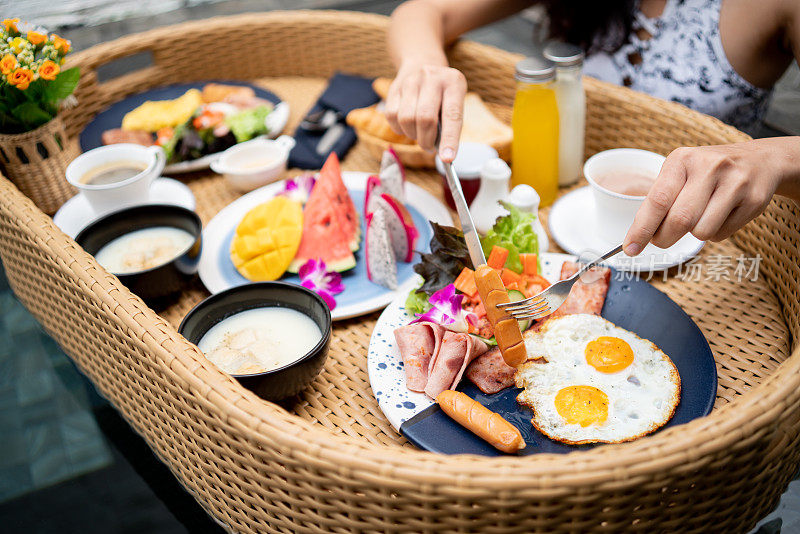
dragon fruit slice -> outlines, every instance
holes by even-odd
[[[399,156],[393,148],[390,145],[384,152],[382,156],[381,165],[381,171],[388,167],[393,163],[397,164],[401,172],[401,176],[404,182],[406,178],[405,170]]]
[[[404,188],[405,182],[405,177],[404,170],[396,157],[394,151],[386,150],[383,155],[381,165],[381,169],[379,175],[382,186],[385,188],[385,192],[393,196],[402,202],[405,202]]]
[[[366,264],[368,278],[372,281],[394,291],[398,286],[397,277],[397,268],[395,254],[390,239],[386,218],[386,212],[380,208],[368,218],[366,234]]]
[[[364,212],[365,216],[368,216],[375,212],[377,202],[383,193],[387,193],[386,189],[383,185],[381,180],[377,175],[373,175],[368,178],[366,185]]]
[[[393,249],[397,260],[407,262],[411,262],[413,257],[414,249],[419,233],[407,208],[396,198],[388,194],[383,194],[376,199],[376,212],[381,211],[385,212],[385,218]]]

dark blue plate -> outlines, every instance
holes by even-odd
[[[612,270],[611,283],[601,315],[613,323],[653,342],[669,356],[677,367],[681,380],[681,400],[673,416],[664,428],[675,426],[709,414],[713,407],[717,390],[717,373],[714,358],[708,343],[701,331],[688,315],[666,295],[646,282],[637,278],[628,279],[624,273]],[[403,423],[400,428],[401,433],[415,445],[428,451],[451,454],[465,453],[498,456],[503,454],[451,419],[434,404]],[[468,380],[463,380],[458,389],[504,417],[521,431],[528,446],[518,454],[525,455],[543,453],[564,453],[592,448],[597,445],[567,445],[550,439],[534,429],[530,422],[533,412],[527,407],[519,405],[516,400],[519,389],[512,387],[492,395],[484,394]]]
[[[282,100],[271,92],[250,84],[237,81],[217,80],[210,80],[206,81],[172,85],[152,89],[129,96],[113,104],[99,113],[95,117],[84,129],[80,135],[80,145],[83,152],[102,145],[101,135],[104,131],[120,127],[125,114],[149,100],[164,100],[177,98],[190,89],[194,88],[200,90],[208,83],[223,83],[229,85],[247,86],[253,88],[258,97],[268,100],[274,104],[278,104]]]

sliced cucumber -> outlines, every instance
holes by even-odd
[[[521,292],[517,290],[507,290],[510,302],[516,302],[525,299],[525,295]],[[521,331],[524,332],[529,328],[531,323],[531,319],[518,319],[519,326]]]

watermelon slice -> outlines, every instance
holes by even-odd
[[[329,268],[341,272],[355,267],[356,263],[353,251],[358,249],[360,238],[360,221],[353,202],[342,180],[339,162],[335,153],[331,153],[321,171],[304,209],[302,238],[296,256],[287,270],[292,273],[297,273],[300,267],[310,259],[322,259]]]

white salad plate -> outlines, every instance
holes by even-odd
[[[415,318],[405,311],[405,301],[408,295],[407,290],[391,302],[379,317],[372,334],[368,350],[368,374],[371,387],[381,409],[393,427],[399,431],[402,424],[413,416],[432,405],[433,401],[423,393],[413,392],[407,389],[405,375],[400,354],[394,336],[394,330],[411,322]],[[557,253],[545,253],[541,254],[542,274],[551,283],[559,280],[562,264],[566,261],[572,261],[576,258],[570,255]]]
[[[552,207],[548,217],[549,234],[561,248],[570,253],[582,258],[592,259],[618,245],[601,238],[597,235],[596,228],[594,199],[592,189],[588,186],[576,190],[560,197]],[[631,272],[642,272],[661,271],[685,262],[697,255],[705,244],[692,235],[687,234],[671,247],[663,249],[649,243],[642,253],[633,258],[620,253],[605,263],[619,270]]]
[[[286,126],[290,113],[289,104],[284,101],[280,101],[267,116],[265,120],[269,133],[261,137],[273,139],[282,133]],[[166,174],[178,174],[192,172],[209,168],[210,164],[218,159],[222,155],[222,151],[214,154],[209,154],[198,159],[171,164],[166,166],[163,171]]]
[[[54,223],[66,234],[74,238],[88,225],[103,216],[117,210],[113,208],[100,213],[95,212],[83,195],[79,194],[66,201],[53,217]],[[195,206],[195,198],[189,187],[179,181],[170,178],[160,177],[153,181],[150,187],[150,197],[148,201],[141,204],[170,204],[194,210]]]
[[[411,263],[398,262],[398,289],[392,291],[369,281],[366,275],[366,264],[364,247],[365,227],[363,212],[365,186],[370,173],[362,172],[342,172],[342,178],[361,217],[361,247],[356,253],[356,267],[341,274],[345,292],[335,296],[338,305],[332,310],[332,319],[337,320],[358,316],[381,309],[394,300],[405,297],[418,280],[412,266],[420,260],[416,253]],[[242,196],[221,210],[205,227],[203,233],[203,249],[198,271],[201,281],[213,295],[235,286],[250,283],[235,268],[230,259],[230,246],[236,227],[247,212],[256,206],[269,200],[284,189],[286,181],[279,181],[262,187]],[[442,203],[417,185],[406,183],[406,205],[420,234],[415,250],[427,252],[432,232],[429,221],[445,224],[452,224],[450,213]],[[298,277],[287,273],[280,280],[300,284]]]

